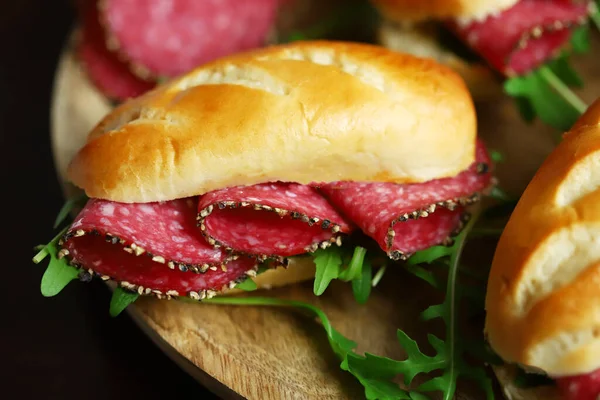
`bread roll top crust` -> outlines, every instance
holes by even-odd
[[[476,20],[481,21],[491,15],[497,14],[515,5],[519,0],[371,0],[387,19],[397,22],[423,21],[429,19],[442,19],[455,18],[465,22]]]
[[[542,370],[554,377],[588,373],[600,367],[600,100],[597,100],[564,137],[564,139],[544,162],[524,192],[501,237],[495,253],[488,283],[486,333],[490,344],[503,359]]]
[[[372,45],[336,42],[298,42],[291,44],[265,48],[224,58],[201,67],[138,98],[125,102],[102,120],[89,135],[86,143],[69,165],[68,178],[92,197],[124,202],[163,201],[201,194],[226,187],[277,181],[297,182],[303,184],[341,180],[407,183],[452,176],[468,168],[475,158],[476,118],[473,102],[462,79],[448,68],[431,61],[397,53]]]

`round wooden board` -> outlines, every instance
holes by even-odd
[[[226,398],[244,397],[251,399],[347,399],[364,397],[363,389],[351,376],[340,370],[338,361],[333,354],[321,326],[311,319],[287,309],[193,304],[142,298],[127,310],[143,331],[181,367],[220,396]],[[347,337],[359,343],[359,350],[396,358],[404,356],[396,340],[396,329],[400,328],[422,341],[428,331],[439,329],[437,325],[418,322],[418,313],[441,300],[439,293],[432,292],[426,285],[400,271],[389,271],[364,307],[355,303],[348,285],[335,283],[319,298],[312,295],[312,282],[255,294],[307,301],[323,309],[330,318],[335,328]],[[57,70],[52,111],[52,143],[58,177],[68,198],[77,191],[64,181],[65,171],[69,160],[83,144],[87,133],[111,108],[110,103],[91,86],[73,54],[71,42],[66,46]],[[506,161],[499,166],[498,176],[503,188],[515,193],[523,189],[543,159],[552,150],[551,130],[541,124],[527,125],[520,120],[510,100],[501,97],[493,102],[478,105],[480,133],[490,147],[505,153]],[[587,86],[582,96],[590,103],[600,91],[600,82],[595,65],[588,62],[579,62],[578,67],[585,77]],[[460,387],[456,397],[465,400],[479,399],[482,395],[474,387]],[[484,259],[489,258],[489,253],[479,255]]]

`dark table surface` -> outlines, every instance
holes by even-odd
[[[52,224],[62,201],[51,155],[49,136],[50,99],[54,72],[61,47],[73,22],[74,11],[67,0],[0,0],[0,130],[2,157],[2,189],[3,219],[2,242],[5,248],[3,262],[5,277],[1,284],[3,320],[0,324],[0,353],[3,366],[1,376],[3,398],[84,399],[154,399],[171,397],[212,398],[208,392],[155,347],[126,315],[113,319],[108,316],[109,292],[102,284],[73,284],[57,297],[46,299],[39,294],[39,285],[44,267],[31,263],[34,245],[47,242],[53,235]]]

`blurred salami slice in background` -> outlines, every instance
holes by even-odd
[[[490,16],[483,21],[478,21],[463,25],[457,22],[450,23],[450,27],[463,41],[477,52],[494,68],[505,75],[520,75],[525,74],[538,67],[555,56],[563,48],[567,45],[571,35],[571,28],[586,22],[589,13],[590,1],[550,0],[521,0],[513,7],[497,15]]]
[[[467,205],[492,184],[491,161],[483,143],[479,141],[477,145],[476,160],[471,167],[454,177],[439,179],[417,184],[339,182],[325,185],[320,188],[335,207],[361,228],[364,233],[376,240],[380,247],[393,259],[402,259],[414,252],[425,249],[431,246],[440,244],[459,228],[463,205]]]
[[[266,43],[269,33],[275,22],[278,4],[277,0],[115,0],[101,0],[99,4],[102,21],[112,47],[131,63],[134,73],[144,78],[153,77],[173,77],[184,73],[197,66],[222,56],[262,46]]]
[[[80,39],[77,45],[77,54],[90,81],[106,96],[112,100],[118,102],[141,95],[155,86],[154,82],[142,80],[131,72],[127,63],[120,60],[117,56],[106,48],[106,39],[98,18],[97,8],[93,2],[80,5],[81,31]]]
[[[251,186],[228,188],[208,193],[200,198],[199,205],[199,226],[209,243],[239,252],[258,255],[262,260],[266,257],[282,258],[314,251],[319,247],[324,248],[335,243],[341,244],[340,235],[350,233],[352,228],[332,205],[315,189],[309,186],[289,183],[268,183]]]

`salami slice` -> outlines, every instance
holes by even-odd
[[[152,261],[150,257],[138,256],[123,251],[122,247],[113,245],[94,235],[86,235],[66,241],[61,251],[63,255],[68,251],[67,255],[72,265],[81,268],[90,275],[98,275],[104,280],[116,280],[122,288],[145,295],[153,295],[159,298],[167,298],[181,296],[186,296],[199,300],[212,297],[218,292],[235,287],[235,284],[247,278],[255,269],[256,261],[247,257],[239,258],[228,263],[223,269],[209,270],[204,274],[197,274],[169,269],[158,263]]]
[[[83,16],[84,20],[80,40],[77,46],[77,54],[90,80],[104,95],[117,102],[138,96],[153,88],[155,83],[140,79],[131,73],[127,64],[118,59],[117,55],[107,50],[104,34],[99,22],[97,10],[95,6],[87,6]]]
[[[198,225],[210,244],[243,253],[257,255],[260,259],[273,258],[278,259],[314,251],[318,248],[325,248],[334,243],[341,245],[341,235],[350,233],[352,228],[332,205],[315,189],[309,186],[291,183],[269,183],[243,187],[234,187],[211,192],[201,197],[199,205]]]
[[[196,226],[195,222],[197,202],[197,197],[164,202],[146,203],[120,203],[97,199],[90,199],[73,223],[65,236],[64,240],[68,245],[74,239],[91,234],[96,237],[95,241],[111,243],[122,252],[145,258],[166,268],[202,273],[206,272],[211,268],[216,271],[229,261],[225,252],[221,249],[216,249],[208,244]]]
[[[222,0],[218,1],[202,0],[180,0],[176,1],[146,0],[103,0],[101,4],[102,14],[107,32],[123,56],[130,61],[136,74],[145,76],[177,76],[213,59],[264,45],[268,34],[275,21],[278,0]]]
[[[415,184],[338,182],[322,186],[321,189],[335,206],[362,229],[364,233],[375,239],[383,250],[393,259],[405,259],[412,253],[441,243],[460,227],[462,207],[476,201],[480,193],[490,186],[492,179],[489,156],[483,143],[479,141],[477,145],[476,160],[471,167],[455,177],[439,179]]]
[[[477,21],[464,25],[454,22],[450,23],[451,29],[463,40],[478,53],[494,68],[506,75],[520,75],[528,73],[556,55],[557,51],[566,45],[570,38],[570,28],[586,22],[590,7],[590,1],[546,0],[520,0],[515,6],[497,15],[493,15],[482,21]]]
[[[599,369],[588,374],[569,377],[565,377],[557,379],[557,386],[564,400],[597,400],[600,395],[600,369]]]

